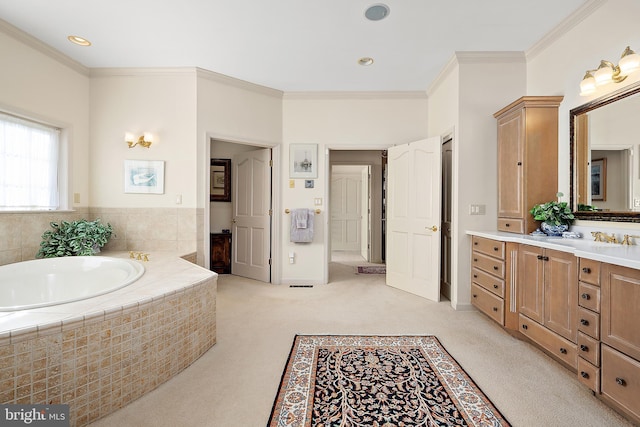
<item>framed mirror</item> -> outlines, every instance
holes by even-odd
[[[570,202],[576,218],[586,220],[632,222],[640,222],[640,134],[637,129],[638,125],[636,121],[640,116],[640,81],[622,89],[570,110]]]

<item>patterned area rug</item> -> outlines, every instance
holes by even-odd
[[[386,274],[386,268],[385,264],[380,266],[358,266],[356,271],[360,274]]]
[[[301,427],[376,426],[380,427],[421,426],[506,426],[510,425],[434,336],[321,336],[297,335],[295,339],[269,420],[268,427]]]

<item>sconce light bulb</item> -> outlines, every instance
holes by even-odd
[[[134,137],[132,133],[128,132],[126,132],[125,135],[125,142],[127,142],[134,141]]]
[[[599,66],[594,75],[595,81],[597,85],[601,85],[609,83],[613,80],[613,76],[614,72],[613,68],[609,62],[602,60]]]
[[[153,142],[153,135],[149,132],[144,132],[144,141],[149,142]]]
[[[587,71],[580,84],[580,95],[588,95],[594,93],[596,90],[596,82],[592,71]]]
[[[621,57],[619,62],[620,74],[627,75],[639,69],[640,69],[640,55],[636,53],[627,46]]]

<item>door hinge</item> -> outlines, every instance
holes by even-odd
[[[271,265],[272,264],[272,260],[271,257],[268,261],[268,264]]]
[[[271,208],[268,212],[269,216],[272,216],[273,212]]]
[[[269,160],[269,167],[273,167],[273,160]]]

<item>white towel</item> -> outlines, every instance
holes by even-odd
[[[296,243],[308,243],[313,241],[313,223],[314,211],[310,209],[294,209],[291,213],[290,241]],[[300,221],[306,227],[297,227]],[[302,218],[304,220],[299,221],[298,218]]]

